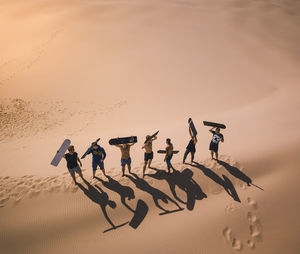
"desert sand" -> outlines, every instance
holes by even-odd
[[[177,253],[299,253],[300,215],[299,194],[300,110],[300,6],[297,0],[256,1],[244,0],[166,0],[112,0],[12,0],[0,2],[0,203],[0,253]],[[139,199],[143,200],[149,208],[148,214],[136,230],[127,224],[104,233],[111,226],[88,188],[97,194],[98,186],[116,205],[115,209],[107,207],[107,215],[116,226],[131,221],[133,213],[121,203],[119,194],[107,186],[108,179],[98,170],[96,175],[102,180],[92,179],[91,155],[82,160],[85,182],[78,178],[79,186],[74,185],[63,159],[57,168],[49,163],[65,138],[69,138],[80,156],[96,138],[101,138],[99,143],[107,152],[105,164],[108,175],[120,184],[132,188],[136,197],[126,202],[134,209]],[[153,143],[154,151],[165,148],[165,138],[171,138],[175,149],[181,151],[172,159],[177,172],[189,171],[199,194],[191,210],[186,206],[187,192],[176,186],[176,198],[168,183],[174,178],[165,174],[166,168],[162,155],[155,153],[153,163],[156,170],[147,169],[148,175],[142,180],[143,153],[142,146],[146,135],[158,131],[158,139]],[[136,135],[139,141],[131,149],[133,177],[121,177],[120,150],[108,144],[109,138]],[[220,145],[220,163],[211,160],[208,148],[211,137],[208,127],[203,126],[202,120],[224,123],[228,127],[222,131],[226,141]],[[187,120],[191,116],[199,132],[195,164],[182,164],[182,158],[189,139]],[[183,210],[162,215],[163,209],[170,211],[178,209],[174,203],[154,202],[156,195],[166,195],[177,203]]]

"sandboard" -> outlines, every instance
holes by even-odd
[[[166,150],[158,150],[157,153],[164,154],[166,153]],[[175,150],[174,149],[173,154],[176,154],[180,152],[176,150]]]
[[[109,140],[109,144],[112,145],[126,144],[131,143],[136,143],[137,141],[137,136],[131,136],[129,137],[117,138],[111,139]]]
[[[51,165],[56,166],[58,166],[59,163],[67,150],[71,143],[72,142],[68,139],[65,139],[60,148],[59,149],[51,162]]]
[[[160,132],[158,131],[152,135],[147,139],[145,140],[144,145],[146,143],[153,138]]]
[[[197,136],[197,131],[191,118],[188,119],[189,127],[190,127],[193,134],[193,136],[197,137],[195,136]]]
[[[142,200],[138,200],[134,216],[132,218],[129,224],[132,228],[136,229],[141,223],[144,219],[147,214],[149,209],[146,203]]]
[[[100,139],[99,137],[97,140],[91,143],[91,145],[82,156],[81,159],[84,159],[88,153],[89,151],[92,147],[93,146],[98,143],[98,142]]]
[[[205,126],[218,127],[216,128],[226,129],[226,126],[223,124],[221,124],[213,122],[203,121],[203,123]]]

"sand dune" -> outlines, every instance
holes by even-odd
[[[1,156],[0,179],[0,253],[229,253],[299,253],[297,239],[300,227],[298,222],[299,206],[297,202],[300,129],[299,107],[300,6],[297,0],[252,1],[232,0],[219,1],[193,0],[115,0],[11,1],[1,2],[0,9],[0,151]],[[80,186],[73,185],[63,160],[56,169],[49,164],[63,139],[70,138],[79,155],[83,154],[92,141],[98,138],[108,154],[105,164],[108,174],[119,183],[134,190],[136,198],[127,202],[134,208],[138,199],[145,201],[150,211],[136,231],[127,224],[103,234],[110,226],[90,192],[84,189],[90,187],[96,194],[98,185],[117,205],[116,209],[108,208],[108,215],[118,226],[132,219],[133,213],[121,204],[119,194],[106,187],[104,182],[91,179],[91,157],[83,159],[84,175],[89,184],[80,180]],[[107,143],[111,137],[137,135],[138,143],[132,149],[133,172],[141,177],[143,161],[142,144],[146,135],[160,130],[158,139],[154,144],[154,150],[164,149],[167,136],[172,139],[175,149],[180,151],[173,159],[175,167],[180,173],[168,177],[164,172],[163,156],[156,154],[153,162],[159,173],[149,170],[144,182],[136,178],[120,178],[120,151]],[[228,126],[223,132],[225,140],[220,149],[222,164],[210,160],[208,148],[211,137],[207,128],[202,125],[203,120],[221,122]],[[189,138],[186,120],[193,117],[198,133],[196,164],[182,165],[183,154]],[[188,198],[184,187],[186,182],[180,180],[185,173],[192,171],[195,182],[187,187],[197,190],[194,202],[181,202]],[[176,205],[159,201],[161,208],[154,203],[156,195],[174,200],[185,210],[159,216],[166,209],[176,209]],[[171,192],[172,181],[178,181],[176,189],[177,197]],[[102,180],[108,180],[98,173]]]

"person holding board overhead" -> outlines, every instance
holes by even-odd
[[[190,127],[189,128],[189,133],[191,137],[191,138],[186,148],[186,150],[183,158],[183,162],[184,164],[188,154],[191,153],[191,163],[193,163],[194,159],[194,155],[196,151],[196,147],[195,146],[197,142],[197,139],[195,135],[194,136]]]
[[[125,167],[127,164],[128,170],[128,172],[131,173],[131,165],[130,148],[135,144],[133,143],[129,143],[125,144],[116,144],[115,146],[120,148],[121,154],[121,161],[122,173],[122,177],[125,176]]]
[[[213,135],[212,139],[210,143],[209,149],[211,152],[211,158],[214,159],[213,155],[215,152],[216,159],[218,162],[218,151],[219,141],[224,142],[224,138],[222,134],[220,132],[220,128],[217,127],[217,128],[214,127],[209,130]]]
[[[144,179],[145,173],[145,171],[148,163],[148,168],[151,168],[151,164],[153,157],[152,142],[157,139],[157,136],[154,136],[152,139],[150,135],[148,135],[147,134],[145,143],[142,148],[143,149],[145,149],[144,158],[143,176]]]

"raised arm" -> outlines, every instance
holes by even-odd
[[[156,136],[152,138],[151,141],[153,141],[157,139],[157,136]]]
[[[214,133],[214,127],[212,127],[209,131],[209,132]]]

